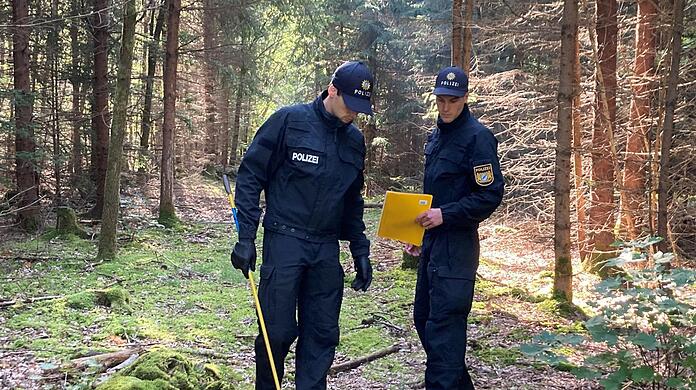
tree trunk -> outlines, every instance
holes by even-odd
[[[87,213],[91,218],[101,218],[103,207],[104,184],[106,174],[108,153],[109,123],[108,103],[109,95],[107,74],[108,70],[107,64],[108,58],[108,39],[109,17],[108,0],[94,0],[94,15],[92,21],[92,29],[94,49],[94,72],[93,85],[94,103],[92,111],[92,130],[94,134],[92,149],[92,176],[96,189],[95,207]]]
[[[81,83],[80,58],[79,53],[78,28],[78,20],[72,20],[70,24],[69,33],[71,41],[71,68],[72,102],[72,116],[71,120],[72,124],[72,151],[68,171],[72,175],[71,178],[72,183],[77,183],[82,173],[82,158],[81,127],[82,117],[80,93]],[[72,0],[72,14],[75,15],[79,13],[79,8],[77,0]]]
[[[48,52],[47,59],[49,63],[50,72],[51,94],[51,124],[53,147],[53,165],[55,185],[55,197],[54,201],[58,204],[62,203],[61,199],[62,187],[61,183],[62,175],[61,150],[60,143],[59,108],[60,102],[58,94],[58,64],[60,63],[59,52],[59,40],[58,36],[60,27],[56,22],[48,35]],[[51,20],[57,20],[58,0],[51,0]]]
[[[472,54],[473,50],[472,39],[473,11],[474,0],[465,0],[464,22],[462,43],[463,47],[463,52],[462,56],[463,68],[466,73],[469,74],[472,60]]]
[[[463,49],[463,29],[462,2],[463,0],[453,0],[452,7],[452,30],[451,61],[452,66],[464,67]]]
[[[554,182],[555,200],[554,248],[555,252],[554,294],[562,297],[572,303],[572,266],[570,252],[570,171],[571,137],[573,122],[573,96],[574,64],[576,60],[576,54],[578,14],[578,7],[577,0],[565,0],[561,30],[560,82],[558,96],[558,126],[556,140],[555,178]]]
[[[120,178],[124,139],[127,126],[127,116],[133,60],[133,52],[136,22],[136,11],[135,2],[131,1],[125,3],[122,38],[119,59],[111,135],[108,159],[108,167],[105,186],[104,208],[102,218],[102,223],[97,258],[110,259],[114,258],[116,251],[116,237],[120,199]]]
[[[362,128],[364,136],[366,147],[365,164],[365,168],[364,172],[365,176],[365,186],[364,191],[366,196],[369,196],[372,191],[372,184],[374,181],[372,166],[373,167],[375,163],[375,154],[373,145],[373,141],[377,134],[376,122],[374,116],[372,116],[367,119],[367,124]]]
[[[162,132],[162,146],[160,196],[159,211],[159,222],[166,226],[171,226],[178,221],[174,205],[174,195],[173,191],[174,181],[174,134],[176,125],[175,120],[176,91],[177,77],[178,41],[181,4],[181,0],[167,0],[168,10],[165,63],[164,68],[164,118]]]
[[[219,162],[224,168],[229,160],[230,136],[230,125],[229,121],[230,111],[230,86],[226,77],[222,83],[223,95],[221,101],[222,122],[221,125],[222,129],[221,133],[223,138],[221,155]]]
[[[24,0],[12,0],[13,22],[13,48],[15,108],[15,141],[17,189],[21,195],[19,202],[18,222],[22,228],[28,231],[34,231],[39,227],[38,176],[34,162],[36,150],[36,145],[34,137],[34,125],[32,121],[33,95],[30,89],[29,27],[25,27],[29,23],[28,10],[28,2]]]
[[[614,192],[616,155],[613,135],[616,121],[616,90],[617,20],[617,0],[598,0],[595,31],[591,31],[591,35],[596,35],[593,44],[596,50],[596,77],[592,147],[592,175],[591,202],[588,223],[590,258],[585,261],[585,269],[594,272],[599,272],[599,263],[613,255],[613,249],[610,245],[614,240],[612,232],[615,205]]]
[[[363,129],[366,151],[366,157],[364,173],[365,178],[364,183],[365,187],[364,192],[366,196],[369,196],[372,191],[372,187],[375,180],[374,173],[372,169],[375,163],[375,152],[373,144],[374,139],[377,135],[378,131],[376,123],[376,119],[374,115],[367,117],[367,122]],[[368,59],[368,63],[373,75],[377,76],[378,68],[379,68],[377,60],[376,46],[372,45]],[[378,101],[376,93],[371,97],[375,112],[378,108],[377,105]],[[377,87],[376,83],[377,77],[375,77],[375,85],[373,85],[373,91],[377,91]]]
[[[218,139],[216,96],[217,73],[215,66],[215,57],[213,52],[215,44],[215,17],[214,12],[211,8],[213,7],[213,0],[204,0],[203,21],[204,59],[205,82],[204,80],[205,100],[206,124],[206,134],[204,150],[206,155],[211,156],[211,161],[214,161],[217,149]]]
[[[230,166],[235,167],[239,153],[240,126],[242,106],[242,101],[244,97],[243,90],[244,85],[243,81],[245,70],[242,66],[240,70],[238,86],[235,99],[235,114],[231,131],[232,133],[231,149],[229,163]]]
[[[149,146],[152,123],[151,115],[152,109],[154,78],[156,69],[157,59],[159,55],[160,40],[167,8],[160,4],[157,18],[151,40],[147,48],[147,71],[143,109],[141,127],[140,150],[140,155],[139,172],[144,172],[147,161],[147,153]]]
[[[586,232],[586,203],[584,187],[584,182],[582,150],[582,139],[583,133],[581,115],[581,91],[580,87],[581,75],[579,56],[579,39],[576,39],[575,50],[575,55],[573,65],[573,90],[572,125],[573,133],[574,181],[576,196],[577,236],[577,240],[579,251],[580,260],[586,259],[588,255]]]
[[[674,114],[676,106],[679,77],[679,67],[682,47],[681,40],[683,27],[684,5],[684,0],[675,0],[674,5],[672,30],[671,64],[667,84],[667,94],[665,104],[665,115],[661,138],[660,168],[658,186],[658,213],[657,234],[665,239],[659,245],[660,251],[667,252],[669,247],[667,237],[667,220],[669,172],[670,164],[670,152],[674,123]]]
[[[651,122],[651,98],[652,80],[655,74],[656,34],[657,9],[653,0],[638,0],[638,21],[636,29],[636,47],[633,92],[630,113],[630,125],[627,139],[622,192],[622,205],[628,234],[631,239],[636,238],[646,226],[647,219],[640,216],[646,211],[640,208],[647,202],[646,175],[647,167],[648,133]]]

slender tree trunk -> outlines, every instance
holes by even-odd
[[[81,103],[80,95],[81,81],[80,62],[78,34],[78,21],[72,20],[70,24],[69,33],[71,41],[71,77],[70,79],[72,87],[72,116],[71,120],[72,124],[72,150],[68,172],[72,175],[71,180],[73,183],[77,183],[79,178],[82,174],[82,148],[80,131],[82,118]],[[77,0],[72,0],[72,14],[78,14],[79,8]]]
[[[462,60],[463,64],[463,68],[467,74],[469,74],[472,60],[472,54],[473,50],[472,37],[473,15],[473,10],[474,0],[462,0],[465,1],[464,9],[464,17],[463,17],[465,24],[463,28],[463,35],[462,39],[463,51],[463,56]]]
[[[147,73],[142,117],[140,147],[140,155],[139,172],[144,172],[147,161],[147,154],[149,146],[152,124],[151,114],[152,110],[153,90],[157,59],[160,53],[160,40],[166,13],[166,7],[160,3],[160,6],[151,41],[147,49],[148,54],[147,63]]]
[[[217,141],[218,136],[217,121],[216,92],[217,74],[215,66],[215,57],[213,52],[215,44],[215,17],[212,8],[214,3],[213,0],[204,0],[203,21],[204,54],[205,60],[205,85],[204,83],[205,97],[206,127],[206,134],[204,150],[207,155],[212,155],[213,162],[216,154],[218,142]]]
[[[177,73],[179,22],[181,6],[181,0],[167,0],[168,8],[168,14],[166,44],[166,52],[164,68],[164,118],[162,135],[161,183],[160,187],[159,222],[166,226],[171,226],[177,222],[174,200],[173,188],[174,184],[174,150],[175,116]]]
[[[51,74],[50,78],[51,82],[51,123],[53,147],[53,165],[55,184],[55,197],[54,201],[58,204],[62,204],[62,189],[61,182],[62,178],[61,161],[62,160],[60,142],[61,142],[58,112],[59,111],[58,81],[59,48],[58,33],[59,25],[57,22],[49,33],[48,42],[48,60]],[[57,20],[58,0],[52,0],[51,5],[51,20]]]
[[[94,46],[94,76],[93,83],[94,105],[92,111],[92,130],[94,134],[92,149],[92,177],[96,187],[96,199],[95,206],[87,214],[94,218],[101,218],[103,207],[104,184],[106,175],[108,152],[109,126],[108,99],[109,100],[108,80],[107,76],[108,72],[108,37],[109,19],[108,0],[94,0],[94,15],[92,21],[92,30]]]
[[[644,212],[640,207],[648,202],[646,185],[648,134],[652,119],[651,114],[651,97],[652,81],[655,74],[656,39],[656,31],[657,11],[654,0],[638,0],[638,23],[636,29],[636,48],[633,91],[633,98],[630,111],[630,124],[626,147],[622,194],[622,204],[627,230],[630,238],[635,239],[645,227],[646,218],[642,218],[640,214]]]
[[[463,47],[463,27],[462,2],[465,0],[453,0],[452,7],[452,30],[451,61],[451,65],[464,68]]]
[[[575,52],[575,56],[573,64],[573,95],[572,120],[573,136],[574,180],[576,195],[577,237],[580,259],[583,260],[587,258],[588,252],[587,248],[586,225],[586,203],[583,179],[582,137],[583,133],[581,115],[581,90],[580,88],[581,76],[579,56],[579,39],[576,39]]]
[[[374,115],[367,118],[367,122],[363,128],[364,137],[365,139],[366,157],[364,173],[365,177],[365,184],[364,193],[368,196],[372,191],[372,187],[375,179],[373,176],[373,172],[372,168],[375,163],[375,152],[373,144],[374,138],[377,136],[378,130],[375,117]],[[379,67],[377,60],[376,48],[373,44],[368,59],[368,63],[373,75],[377,75]],[[372,99],[375,111],[377,110],[378,101],[376,93]],[[373,91],[378,91],[377,86],[377,77],[375,77],[375,85],[373,85]]]
[[[576,54],[578,15],[578,5],[577,0],[565,0],[561,30],[560,82],[558,96],[558,121],[554,187],[555,191],[555,210],[554,239],[555,261],[554,288],[554,294],[572,302],[572,267],[570,251],[570,170],[571,138],[573,123],[573,96],[574,64],[577,60]]]
[[[135,1],[127,1],[124,7],[122,40],[120,49],[116,88],[108,160],[108,167],[105,186],[104,206],[97,258],[112,259],[116,253],[116,237],[120,199],[120,179],[123,150],[123,144],[127,126],[127,113],[130,89],[133,60],[133,54],[136,20]]]
[[[592,174],[591,203],[588,222],[590,258],[585,262],[585,268],[594,272],[600,272],[599,265],[604,259],[612,256],[614,251],[610,245],[615,240],[612,232],[615,205],[614,194],[616,154],[613,135],[616,121],[616,85],[617,11],[617,0],[597,0],[597,18],[595,31],[591,31],[596,54],[596,77],[592,147]]]
[[[221,156],[219,162],[224,168],[229,160],[230,136],[230,124],[229,120],[230,114],[230,85],[226,78],[222,81],[223,95],[221,102],[222,122],[222,132],[221,132],[223,139]]]
[[[243,90],[244,86],[243,80],[245,72],[243,66],[240,70],[238,85],[235,100],[235,114],[232,127],[232,138],[229,165],[234,167],[237,162],[237,158],[239,153],[240,126],[242,106],[242,101],[244,98]]]
[[[665,105],[665,112],[664,123],[661,136],[660,168],[658,186],[658,236],[665,238],[659,245],[660,251],[667,252],[669,247],[667,237],[668,232],[667,225],[667,216],[669,195],[668,191],[670,163],[670,151],[672,143],[672,137],[674,125],[674,115],[677,99],[677,91],[679,79],[679,67],[682,47],[681,38],[683,29],[684,9],[684,0],[675,0],[674,5],[672,29],[671,64],[667,84],[667,93]]]
[[[38,202],[38,174],[35,169],[35,159],[36,145],[34,137],[34,124],[32,120],[33,96],[30,87],[29,27],[25,27],[29,23],[28,10],[28,0],[12,0],[13,22],[13,49],[15,108],[15,141],[17,189],[22,195],[19,202],[18,222],[22,228],[28,231],[35,231],[39,225],[39,218],[40,206]]]

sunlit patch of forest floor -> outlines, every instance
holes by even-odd
[[[0,302],[19,301],[13,305],[0,308],[0,388],[88,388],[104,378],[91,366],[67,372],[61,369],[72,359],[96,353],[159,345],[181,352],[194,362],[216,363],[224,380],[236,389],[252,389],[254,373],[253,340],[258,329],[248,282],[229,264],[229,253],[235,234],[230,223],[229,210],[221,183],[195,176],[180,179],[177,190],[178,215],[183,221],[172,229],[156,224],[157,184],[154,179],[144,191],[124,185],[119,256],[113,261],[95,261],[96,242],[75,237],[56,237],[49,231],[37,236],[5,235],[0,246]],[[565,332],[581,331],[580,315],[549,298],[553,265],[551,241],[536,238],[528,229],[490,223],[482,227],[482,258],[469,327],[468,364],[477,389],[574,389],[597,388],[593,382],[580,381],[567,372],[569,367],[549,367],[525,358],[516,348],[544,329]],[[422,388],[425,357],[412,324],[412,305],[417,273],[401,269],[401,244],[374,238],[380,211],[370,208],[365,215],[372,247],[375,278],[368,293],[356,293],[349,287],[354,275],[346,244],[342,247],[341,260],[346,270],[345,291],[341,319],[341,338],[334,363],[346,362],[397,345],[400,351],[329,377],[330,389],[401,389]],[[575,277],[576,297],[580,302],[592,281],[581,275]],[[286,365],[285,388],[293,388],[294,363],[292,350]],[[21,302],[35,297],[50,297],[44,301]],[[569,354],[581,357],[582,352],[569,350]]]

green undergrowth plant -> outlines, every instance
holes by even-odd
[[[672,254],[658,252],[651,255],[648,250],[660,238],[648,238],[636,241],[615,243],[620,249],[620,256],[606,260],[606,266],[622,268],[621,273],[598,284],[595,289],[600,298],[590,304],[596,315],[583,323],[588,334],[563,334],[544,332],[536,336],[531,344],[521,345],[521,353],[555,366],[571,364],[566,356],[589,341],[602,347],[592,349],[593,353],[570,370],[579,378],[596,379],[607,389],[696,389],[696,309],[687,301],[693,297],[696,274],[693,270],[671,268]],[[643,268],[635,268],[636,263],[650,265]]]

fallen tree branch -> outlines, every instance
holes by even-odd
[[[129,359],[134,355],[139,355],[148,348],[146,347],[136,347],[117,351],[105,353],[73,359],[61,366],[47,370],[48,373],[52,373],[60,371],[67,371],[84,370],[88,368],[95,369],[96,373],[104,372],[108,369],[120,365]]]
[[[24,299],[17,300],[5,301],[0,302],[0,308],[4,308],[7,307],[12,306],[19,303],[24,304],[29,304],[37,302],[42,301],[57,299],[65,297],[61,295],[54,295],[50,296],[33,297]]]
[[[378,359],[397,352],[401,349],[401,346],[397,344],[384,349],[362,357],[342,363],[334,365],[330,368],[329,373],[332,375],[337,373],[351,370],[360,366],[361,365]]]
[[[37,302],[65,298],[65,295],[53,295],[49,296],[32,297],[23,299],[7,301],[0,301],[0,309],[1,309],[18,304],[31,304]],[[116,278],[118,279],[107,284],[100,290],[104,290],[109,288],[117,284],[121,284],[123,279]],[[97,289],[89,289],[88,291],[97,291]]]

